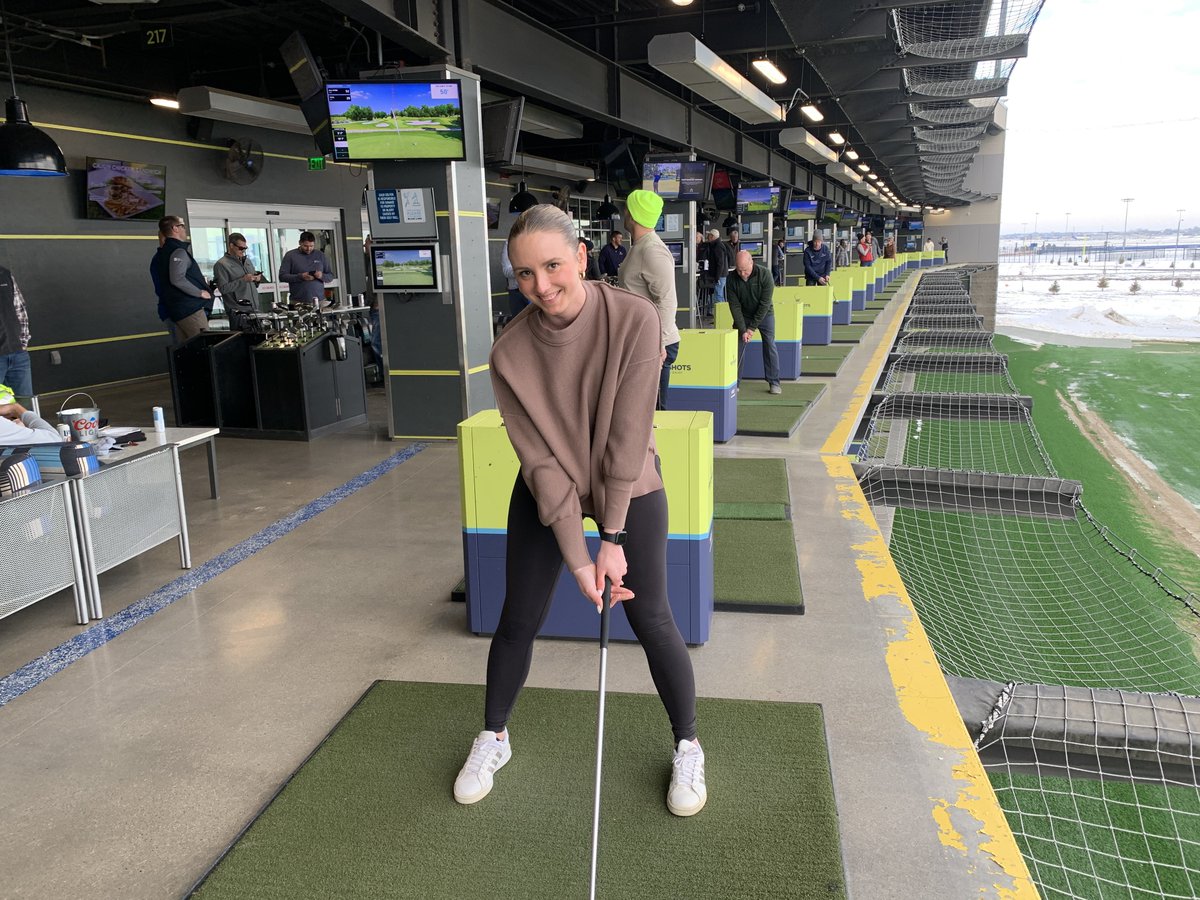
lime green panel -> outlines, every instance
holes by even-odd
[[[704,329],[680,329],[680,342],[678,358],[672,367],[671,381],[675,386],[724,387],[737,382],[737,335],[730,322],[728,330]],[[728,318],[727,304],[719,304]]]
[[[834,299],[834,289],[829,286],[807,286],[793,289],[797,292],[803,315],[810,316],[832,316]]]
[[[853,285],[853,270],[847,266],[831,272],[830,285],[833,289],[835,301],[852,301]]]
[[[662,465],[669,508],[669,532],[673,535],[708,535],[713,515],[713,415],[702,411],[660,411],[655,413],[655,440]],[[462,505],[462,525],[464,530],[505,530],[512,487],[519,470],[519,464],[497,410],[485,410],[458,424]],[[593,535],[595,528],[589,519],[586,530]]]
[[[779,299],[780,292],[784,290],[795,292],[796,288],[790,289],[776,289],[773,295],[773,307],[775,319],[775,338],[777,342],[784,341],[798,342],[802,339],[803,325],[803,315],[800,303],[793,299]],[[715,328],[720,329],[733,329],[733,321],[727,305],[719,303],[715,305]],[[757,330],[750,343],[759,343],[761,339]]]
[[[873,280],[873,273],[869,279],[870,268],[859,265],[849,268],[852,280],[853,290],[860,292],[865,292],[868,280]]]

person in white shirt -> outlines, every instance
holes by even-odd
[[[14,401],[0,404],[0,446],[20,446],[37,444],[62,443],[63,438],[52,425]],[[5,397],[11,396],[4,392]]]

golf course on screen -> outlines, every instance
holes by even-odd
[[[457,85],[415,84],[354,84],[349,102],[330,102],[331,127],[335,130],[335,142],[339,144],[343,132],[347,159],[459,159],[463,157],[463,121]]]
[[[434,276],[433,259],[429,252],[415,249],[399,249],[397,250],[377,251],[375,265],[377,275],[376,286],[380,289],[414,287],[433,287],[435,283]]]

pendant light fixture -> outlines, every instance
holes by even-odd
[[[611,185],[608,179],[608,167],[607,160],[605,160],[605,168],[606,190],[602,204],[596,209],[595,214],[599,219],[611,219],[619,214],[620,210],[616,205],[612,203],[610,196]]]
[[[528,191],[526,181],[520,181],[518,190],[510,200],[509,211],[515,213],[522,213],[527,210],[538,204],[538,200],[532,193]]]
[[[5,104],[6,120],[0,127],[0,176],[64,176],[68,174],[65,159],[61,150],[50,136],[33,126],[29,121],[26,104],[17,95],[9,38],[8,23],[4,3],[0,0],[0,18],[3,18],[5,50],[13,93]]]

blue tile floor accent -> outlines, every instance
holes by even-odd
[[[110,617],[104,619],[0,680],[0,708],[35,687],[145,619],[192,592],[232,567],[254,555],[337,503],[369,485],[427,447],[426,443],[414,443],[397,452],[370,469],[275,522]]]

